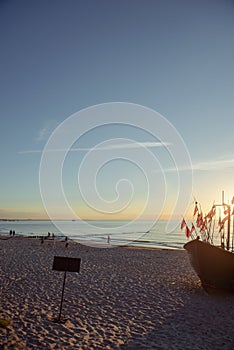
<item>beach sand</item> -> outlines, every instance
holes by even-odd
[[[65,242],[45,240],[42,245],[39,239],[16,237],[6,240],[0,239],[0,318],[11,319],[9,328],[0,328],[0,349],[108,349],[200,349],[225,350],[234,348],[234,295],[208,295],[202,288],[199,280],[191,268],[185,251],[138,249],[123,247],[104,249],[90,247],[71,242],[65,249]],[[62,316],[67,318],[66,324],[53,322],[53,317],[58,318],[64,273],[52,270],[54,256],[81,257],[81,266],[80,273],[67,273]]]

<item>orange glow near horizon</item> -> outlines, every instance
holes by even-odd
[[[187,209],[186,213],[182,213],[173,214],[173,207],[175,203],[172,197],[166,201],[161,214],[157,216],[154,211],[154,208],[150,208],[141,218],[143,220],[166,220],[181,220],[182,216],[190,220],[194,219],[193,215],[194,207],[194,200],[197,200],[199,208],[205,214],[209,212],[214,202],[217,204],[222,204],[222,191],[216,192],[214,198],[212,198],[204,191],[191,198],[191,201]],[[115,213],[101,213],[92,209],[84,204],[77,206],[73,206],[74,211],[74,215],[70,215],[66,217],[63,215],[63,211],[59,209],[55,210],[54,220],[132,220],[136,220],[141,212],[144,210],[144,203],[138,201],[131,203],[125,210]],[[50,219],[45,209],[41,203],[39,204],[35,203],[31,205],[9,206],[6,208],[0,210],[0,219],[21,220],[29,219],[30,220],[50,220]],[[232,189],[225,190],[224,197],[226,203],[231,203],[232,197],[233,199],[234,188]]]
[[[72,213],[69,217],[65,217],[62,212],[58,211],[54,216],[53,220],[109,220],[136,220],[143,210],[143,206],[139,205],[133,205],[120,212],[114,213],[101,213],[91,209],[91,208],[84,206],[80,207],[79,210],[77,209],[73,216]],[[0,212],[0,219],[19,220],[50,220],[50,219],[46,211],[41,204],[41,206],[34,205],[29,210],[26,206],[6,208]],[[167,220],[171,218],[171,212],[164,210],[159,216],[155,215],[154,211],[150,212],[146,212],[141,218],[141,220],[155,220],[156,217],[159,220]],[[177,218],[180,219],[180,217]]]

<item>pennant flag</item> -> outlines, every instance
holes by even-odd
[[[232,204],[234,204],[234,198],[233,196],[231,203]]]
[[[186,232],[186,237],[189,238],[191,234],[191,232],[187,225],[186,224],[186,229],[185,234]]]
[[[203,216],[201,212],[200,214],[198,214],[196,222],[197,227],[198,227],[202,226],[203,222]]]
[[[221,222],[219,230],[219,232],[220,234],[223,229],[224,227],[224,224]]]
[[[195,216],[198,211],[197,201],[196,203],[195,201],[195,206],[193,216]]]
[[[186,220],[185,222],[184,217],[181,223],[181,231],[186,225]]]
[[[191,235],[195,230],[194,224],[192,222],[192,227],[191,227],[190,231]]]
[[[212,211],[212,216],[213,218],[216,214],[216,208],[217,207],[213,206]]]
[[[225,216],[221,222],[221,224],[224,224],[228,219],[228,214],[226,217]]]
[[[212,217],[209,212],[204,218],[205,221],[209,223],[212,221]]]
[[[201,232],[203,232],[207,229],[206,222],[204,221],[201,226],[200,231]]]
[[[205,219],[208,219],[209,223],[215,215],[216,213],[216,209],[214,205],[205,217]]]

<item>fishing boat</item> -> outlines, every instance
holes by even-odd
[[[231,231],[231,220],[234,228],[234,196],[230,204],[224,202],[224,192],[222,195],[222,204],[213,204],[212,208],[208,214],[204,216],[196,201],[195,202],[194,216],[197,215],[195,224],[193,223],[190,229],[183,217],[181,225],[182,230],[185,226],[186,237],[190,239],[184,246],[189,256],[191,264],[201,281],[202,286],[208,293],[224,291],[234,293],[234,251],[233,247],[234,235],[234,230]],[[217,208],[219,208],[220,213],[217,228],[215,220]],[[219,234],[220,237],[219,244],[215,243],[215,234]],[[221,213],[222,209],[224,216],[222,220]]]

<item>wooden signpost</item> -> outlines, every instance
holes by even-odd
[[[60,307],[60,309],[58,318],[54,319],[54,321],[62,323],[64,321],[61,319],[62,307],[63,302],[64,292],[66,277],[66,273],[69,272],[80,272],[80,267],[81,259],[79,258],[72,258],[68,257],[54,256],[53,267],[52,269],[55,270],[60,271],[64,271],[64,275],[61,300]]]

